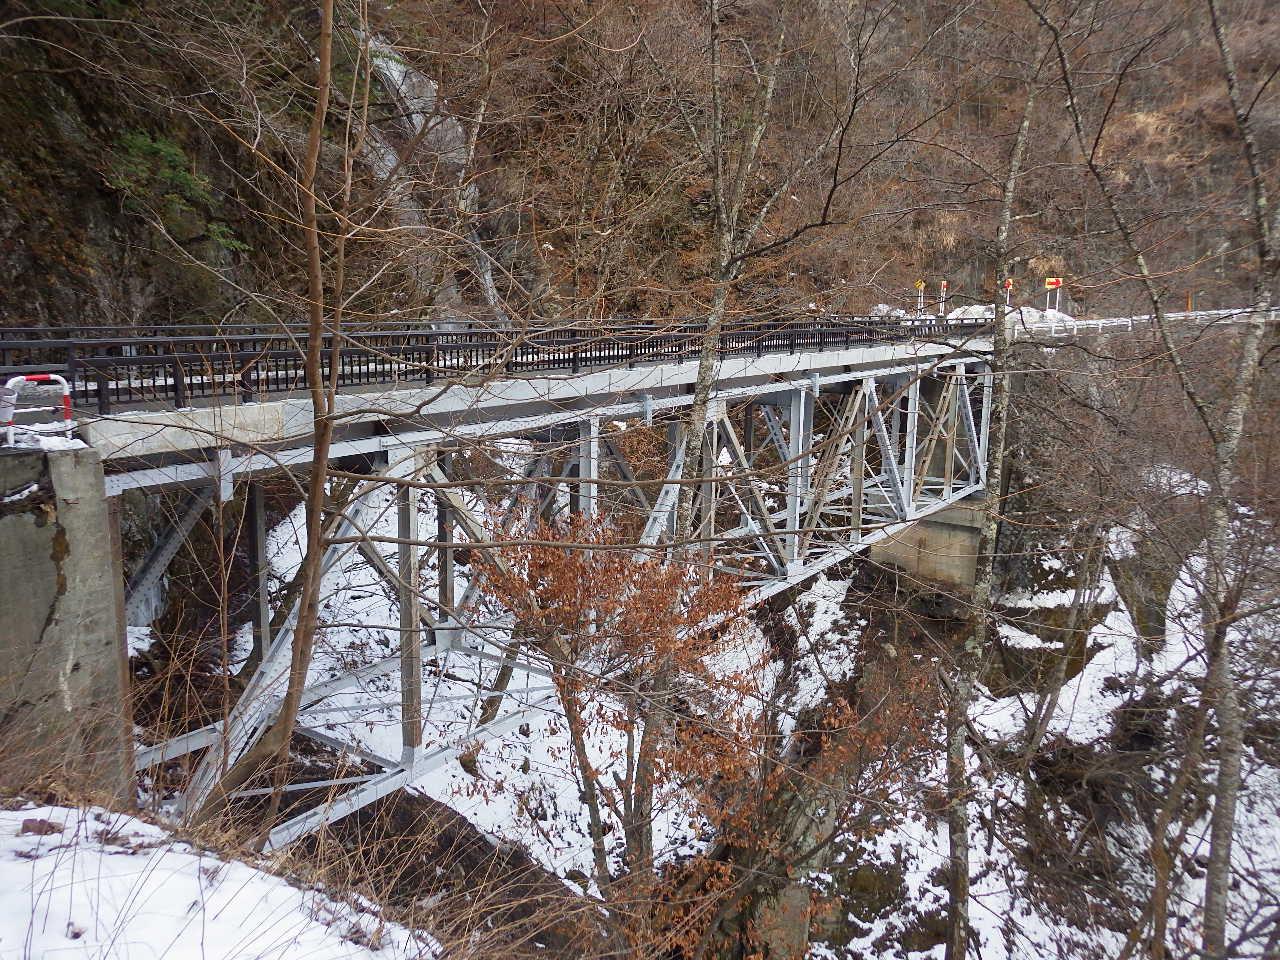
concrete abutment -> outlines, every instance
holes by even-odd
[[[128,804],[133,798],[132,736],[128,707],[127,659],[118,542],[109,499],[104,498],[102,460],[93,449],[49,450],[0,450],[0,670],[0,790],[15,791],[50,783],[105,803]]]

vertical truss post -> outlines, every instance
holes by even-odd
[[[442,629],[437,629],[435,639],[437,647],[443,651],[452,645],[456,620],[454,588],[455,565],[454,548],[455,517],[451,501],[444,491],[437,491],[436,498],[437,530],[437,564],[438,580],[437,597]],[[446,477],[451,474],[453,453],[446,449],[439,449],[436,456],[437,465]]]
[[[807,491],[806,496],[811,496],[811,489],[815,462],[815,458],[812,452],[817,405],[820,389],[820,374],[812,371],[809,375],[809,387],[806,399],[807,412],[806,443],[806,455],[802,462],[804,470],[802,477],[803,488]]]
[[[600,417],[589,417],[579,422],[578,457],[578,485],[577,500],[579,512],[586,517],[596,517],[598,509],[599,450]]]
[[[267,555],[267,535],[266,512],[261,482],[251,478],[247,481],[245,522],[248,529],[250,567],[253,596],[253,635],[254,653],[260,659],[270,642],[270,625],[271,617],[268,594],[269,561]]]
[[[963,381],[964,365],[960,363],[947,378],[946,397],[949,404],[948,410],[944,454],[945,458],[943,483],[943,497],[950,498],[954,489],[955,481],[955,465],[960,424],[960,407],[958,391],[963,389],[964,385]]]
[[[978,441],[981,453],[978,466],[978,471],[981,482],[985,483],[986,479],[989,450],[989,431],[994,382],[994,375],[989,366],[981,373],[982,385],[982,402],[981,427],[978,436]]]
[[[743,451],[748,465],[753,464],[755,453],[755,433],[753,420],[754,410],[756,404],[754,400],[750,400],[743,405],[742,422],[742,441]]]
[[[812,445],[813,414],[814,406],[810,389],[801,387],[791,391],[789,405],[786,535],[788,565],[801,563],[803,503],[805,499]]]
[[[670,421],[667,426],[666,443],[668,478],[674,479],[680,476],[685,456],[689,455],[689,434],[678,421]],[[674,540],[677,534],[677,526],[681,486],[675,485],[675,498],[670,509],[661,515],[665,517],[666,533],[669,539]],[[665,487],[660,493],[659,503],[666,492]]]
[[[716,512],[718,493],[716,479],[720,449],[720,435],[719,422],[725,415],[724,402],[712,400],[707,411],[707,424],[702,447],[703,452],[702,463],[703,476],[700,488],[700,535],[704,544],[703,550],[709,564],[714,546]]]
[[[868,422],[872,405],[866,389],[862,386],[858,388],[857,397],[852,413],[854,424],[850,453],[851,493],[851,544],[861,542],[864,510],[864,485],[866,469],[866,448],[868,436]]]
[[[231,451],[225,447],[217,448],[215,457],[210,466],[215,485],[214,490],[216,498],[219,503],[229,503],[234,497],[234,476],[231,463],[232,459]]]
[[[911,375],[906,394],[906,424],[902,466],[903,494],[903,502],[906,509],[906,519],[911,519],[915,514],[915,501],[917,458],[917,439],[921,398],[921,384],[920,375],[918,371]],[[928,466],[926,462],[923,467],[926,471]]]
[[[396,491],[398,551],[397,586],[399,609],[402,727],[402,763],[410,764],[415,753],[422,745],[422,639],[418,594],[418,496],[416,488],[400,484]],[[418,475],[419,455],[415,449],[409,473],[411,478]]]

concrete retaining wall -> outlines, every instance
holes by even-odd
[[[131,734],[127,709],[127,663],[122,592],[100,459],[93,449],[58,451],[0,450],[0,789],[18,790],[51,780],[69,790],[114,803],[128,803],[133,797]]]

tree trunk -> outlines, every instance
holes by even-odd
[[[1013,206],[1035,100],[1035,89],[1028,90],[1004,185],[996,245],[998,273],[994,302],[994,340],[991,367],[993,381],[982,526],[973,602],[974,620],[958,660],[947,706],[947,748],[946,752],[948,851],[950,885],[948,935],[945,957],[949,960],[961,960],[966,956],[969,936],[969,899],[970,895],[968,798],[969,790],[966,751],[967,718],[973,696],[981,653],[987,647],[1008,423],[1009,387],[1004,378],[1008,367],[1009,332],[1002,292],[1003,280],[1008,273],[1009,247]]]
[[[298,182],[302,203],[302,223],[308,267],[309,324],[304,369],[312,406],[314,455],[305,504],[307,547],[300,574],[299,613],[293,636],[291,662],[285,696],[273,728],[226,774],[198,816],[202,821],[223,808],[231,793],[260,770],[264,762],[274,762],[274,792],[260,839],[262,843],[277,812],[287,764],[289,743],[301,703],[317,627],[325,538],[327,462],[332,435],[332,389],[323,377],[322,354],[325,319],[325,285],[316,193],[321,150],[330,94],[334,0],[320,0],[321,21],[317,49],[317,87],[302,175]]]
[[[1215,485],[1207,562],[1209,579],[1202,609],[1206,642],[1211,636],[1208,687],[1218,721],[1218,769],[1214,795],[1209,862],[1206,872],[1206,894],[1202,952],[1211,959],[1225,956],[1228,901],[1231,878],[1231,855],[1243,749],[1243,723],[1233,669],[1233,653],[1227,641],[1225,624],[1230,555],[1231,501],[1244,423],[1252,404],[1259,372],[1266,316],[1271,307],[1271,290],[1280,262],[1268,202],[1265,175],[1252,125],[1251,107],[1245,105],[1232,52],[1227,39],[1219,0],[1207,0],[1223,74],[1249,175],[1257,265],[1253,314],[1244,332],[1229,405],[1215,446]]]

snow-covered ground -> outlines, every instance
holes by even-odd
[[[1108,905],[1088,903],[1084,888],[1075,888],[1070,918],[1045,901],[1043,875],[1038,892],[1022,858],[1011,853],[1000,834],[996,810],[1020,806],[1025,796],[1023,781],[1006,764],[993,763],[981,753],[1017,755],[1036,701],[1035,693],[997,697],[981,689],[971,718],[986,747],[970,753],[973,822],[970,857],[972,888],[971,919],[984,960],[1027,960],[1044,957],[1101,957],[1117,955],[1125,941],[1125,923],[1107,919]],[[1156,650],[1139,646],[1139,632],[1104,568],[1093,599],[1109,612],[1091,630],[1086,644],[1094,652],[1081,671],[1066,681],[1046,733],[1049,740],[1065,749],[1109,751],[1120,709],[1149,693],[1172,708],[1194,702],[1206,668],[1199,632],[1198,588],[1204,559],[1187,559],[1167,601],[1165,642]],[[901,935],[945,915],[948,833],[937,802],[946,781],[942,755],[935,750],[878,834],[846,838],[842,857],[848,870],[872,871],[898,887],[890,905],[871,916],[850,913],[848,926],[859,933],[850,940],[815,944],[811,957],[847,960],[904,955]],[[1275,760],[1247,747],[1233,858],[1237,881],[1232,893],[1229,938],[1241,937],[1242,957],[1264,956],[1280,875],[1280,771]],[[1139,904],[1150,889],[1149,836],[1143,819],[1125,810],[1102,831],[1077,812],[1064,811],[1054,823],[1096,860],[1105,858],[1114,883]],[[1190,827],[1179,855],[1179,885],[1171,899],[1170,935],[1192,946],[1198,941],[1204,890],[1202,868],[1208,856],[1209,819],[1207,810]],[[1229,642],[1252,670],[1266,669],[1248,651],[1264,651],[1275,641],[1233,629]],[[1015,598],[1018,609],[1059,607],[1072,601],[1070,592],[1056,590],[1053,595]],[[1002,623],[1005,642],[1027,649],[1054,649],[1032,634]],[[841,888],[831,873],[810,878],[815,889],[838,896]],[[1171,776],[1172,767],[1148,766],[1155,790]],[[909,954],[941,960],[945,949],[939,944]],[[1112,545],[1121,556],[1133,549],[1128,537],[1118,537]],[[1268,636],[1276,631],[1274,623],[1253,628]],[[1173,739],[1170,764],[1181,760]]]
[[[557,875],[592,875],[589,835],[565,724],[553,703],[530,713],[525,724],[512,734],[484,743],[470,772],[455,760],[420,779],[413,787],[451,805],[497,841],[517,842]],[[1169,603],[1167,640],[1161,651],[1144,659],[1139,653],[1136,630],[1105,570],[1091,600],[1113,608],[1089,633],[1088,647],[1097,651],[1063,689],[1047,735],[1084,745],[1104,742],[1111,732],[1114,712],[1144,684],[1187,684],[1204,674],[1195,634],[1195,565],[1177,582]],[[881,832],[857,842],[846,854],[902,875],[901,908],[864,925],[867,933],[849,942],[816,947],[815,956],[868,956],[921,915],[944,908],[946,894],[938,879],[946,861],[946,828],[929,798],[944,783],[940,755],[934,754]],[[1029,895],[1027,873],[1000,843],[991,843],[979,829],[972,845],[973,921],[988,958],[1028,958],[1050,955],[1062,944],[1090,944],[1102,955],[1115,952],[1124,937],[1100,924],[1087,931],[1044,908]],[[390,593],[354,556],[335,570],[326,605],[327,629],[317,658],[316,679],[323,679],[360,661],[393,653],[395,612]],[[845,608],[847,582],[823,575],[796,600],[795,612],[803,621],[790,705],[795,711],[820,701],[828,685],[845,678],[861,637]],[[441,676],[430,677],[428,744],[465,731],[481,704],[474,685],[492,675],[494,666],[452,653]],[[333,723],[333,733],[362,748],[396,756],[399,744],[396,677],[388,676],[334,703],[360,707],[355,723]],[[1030,695],[994,698],[984,691],[972,720],[994,747],[1015,746],[1035,703]],[[695,852],[702,844],[695,814],[678,788],[670,790],[659,805],[655,844],[665,857]],[[975,810],[1020,798],[1022,783],[974,756]],[[626,748],[624,735],[606,717],[603,701],[590,712],[592,764],[608,772]],[[1254,792],[1243,806],[1241,827],[1274,849],[1280,803]],[[1129,862],[1135,881],[1145,875],[1141,834],[1119,836],[1107,839],[1117,860]],[[1015,606],[1045,610],[1070,604],[1074,591],[1059,590],[1010,600]],[[517,670],[508,699],[534,698],[547,680]],[[1243,843],[1240,857],[1274,870],[1279,859],[1252,843]],[[1044,645],[1036,637],[1010,624],[1005,626],[1005,641],[1028,648]],[[375,504],[378,532],[393,533],[390,502]],[[1188,836],[1188,857],[1203,853],[1203,823]],[[1253,791],[1280,780],[1268,767],[1251,778]],[[293,534],[279,531],[284,575],[297,556],[283,545]],[[428,501],[422,501],[423,533],[435,529]],[[1116,537],[1118,555],[1133,549],[1127,537]],[[495,621],[491,641],[505,640],[506,631]],[[776,672],[760,679],[763,692],[779,679]],[[1189,889],[1182,893],[1192,905],[1201,894]],[[917,955],[941,956],[941,947]]]
[[[828,939],[815,943],[809,956],[818,960],[846,960],[909,955],[903,944],[938,926],[948,906],[943,876],[948,864],[948,829],[937,800],[945,791],[945,759],[942,750],[930,750],[881,819],[877,832],[842,837],[834,869],[811,876],[808,883],[821,893],[841,898],[841,871],[878,876],[893,894],[869,913],[865,904],[847,903],[846,926],[856,935],[838,942]],[[1030,895],[1026,870],[1004,845],[991,842],[980,816],[970,839],[971,923],[984,960],[1028,960],[1063,955],[1062,945],[1088,943],[1093,956],[1114,956],[1124,938],[1100,926],[1085,931],[1052,912]],[[1100,679],[1109,669],[1095,657],[1095,671],[1064,690],[1057,727],[1101,725],[1110,707],[1102,698]],[[976,711],[975,725],[996,742],[1021,730],[1032,705],[1030,697],[993,698],[984,691]],[[971,807],[979,813],[1022,796],[1019,778],[996,770],[979,755],[970,752],[970,776],[975,789]],[[1108,617],[1093,633],[1114,640],[1128,631],[1127,616]],[[927,935],[909,957],[942,960],[944,945],[927,946]],[[1006,637],[1027,646],[1044,645],[1038,638],[1011,627]],[[825,638],[823,646],[856,646],[857,637]],[[835,618],[814,617],[815,632],[829,626]],[[1115,599],[1105,587],[1103,599]]]
[[[429,937],[382,920],[370,904],[341,902],[315,890],[299,889],[282,878],[244,862],[226,860],[173,839],[160,828],[132,817],[93,808],[50,807],[11,801],[0,812],[0,956],[7,960],[160,960],[405,960],[440,956],[438,945]]]

